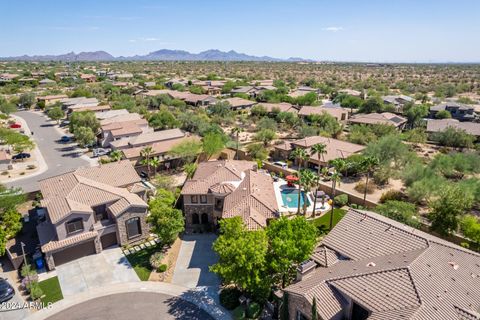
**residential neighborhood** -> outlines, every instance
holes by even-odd
[[[4,23],[13,27],[0,35],[0,72],[0,320],[80,319],[351,320],[409,319],[414,320],[480,320],[480,48],[474,40],[479,6],[467,0],[417,3],[353,3],[346,1],[324,3],[256,2],[194,3],[120,2],[114,8],[103,3],[56,4],[48,0],[41,3],[8,3]],[[207,20],[212,28],[198,27]]]

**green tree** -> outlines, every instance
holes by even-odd
[[[337,183],[339,187],[340,186],[341,180],[341,174],[335,170],[331,175],[332,187],[332,199],[335,199],[336,193]],[[332,203],[331,208],[329,226],[329,230],[332,230],[333,226],[334,207]]]
[[[140,156],[142,157],[141,164],[147,166],[147,173],[149,178],[150,178],[150,174],[151,158],[154,152],[152,147],[150,146],[145,146],[140,152]]]
[[[65,117],[65,115],[61,107],[51,107],[47,112],[47,116],[52,120],[56,121],[57,123],[58,124],[61,119]]]
[[[473,215],[467,214],[462,217],[460,223],[460,228],[464,236],[466,237],[475,243],[477,247],[480,245],[480,222],[477,217]]]
[[[300,212],[300,195],[302,194],[301,190],[303,186],[304,191],[303,192],[303,214],[306,215],[307,205],[307,193],[310,192],[313,187],[318,184],[318,177],[315,173],[310,170],[306,169],[300,171],[299,178],[299,191],[298,196],[299,194],[298,205],[298,210],[297,214],[301,213]]]
[[[123,157],[123,153],[119,150],[114,150],[109,153],[109,156],[112,161],[120,161]]]
[[[239,136],[242,131],[243,133],[243,128],[237,126],[233,128],[231,132],[232,132],[233,135],[235,135],[236,143],[236,148],[235,159],[238,160],[239,142]]]
[[[299,264],[309,258],[316,244],[317,231],[314,225],[301,216],[290,219],[284,217],[271,221],[266,230],[269,241],[269,247],[268,258],[269,268],[273,271],[269,274],[276,274],[280,280],[282,289],[288,285],[295,275],[295,271]]]
[[[3,102],[5,103],[0,103],[0,112],[5,113],[3,114],[9,115],[17,111],[17,106],[16,108],[15,104],[7,102]]]
[[[375,211],[383,215],[392,219],[411,226],[417,228],[420,226],[419,216],[418,216],[416,208],[414,204],[402,201],[393,200],[389,200],[382,204],[379,204],[375,209]]]
[[[32,93],[25,93],[21,95],[20,94],[19,103],[19,104],[28,109],[32,107],[35,103],[36,102],[35,95]]]
[[[225,143],[224,139],[222,135],[218,133],[209,133],[203,137],[203,139],[202,148],[205,153],[209,159],[214,155],[224,149],[225,145]]]
[[[91,129],[95,135],[98,131],[100,127],[100,123],[93,112],[89,111],[85,111],[83,112],[73,112],[70,116],[70,120],[69,129],[71,133],[75,134],[76,129],[80,127],[86,127]]]
[[[312,306],[312,315],[311,320],[318,320],[318,316],[317,307],[316,297],[313,297]]]
[[[379,113],[384,111],[384,105],[382,99],[379,97],[375,96],[369,98],[360,106],[359,111],[361,113]]]
[[[187,163],[193,162],[197,156],[201,153],[202,149],[202,143],[197,139],[187,139],[175,145],[167,154],[183,159]]]
[[[77,127],[75,131],[74,136],[80,147],[85,147],[95,143],[95,138],[96,138],[94,133],[90,127]]]
[[[254,140],[259,141],[261,141],[264,145],[266,148],[270,143],[270,142],[276,138],[276,132],[270,129],[263,129],[256,133],[255,137],[254,135]]]
[[[451,113],[447,110],[442,110],[438,111],[435,115],[435,118],[438,119],[447,119],[452,118],[452,117]]]
[[[314,156],[317,155],[319,160],[325,163],[324,154],[326,154],[326,145],[321,143],[317,143],[312,146],[310,150],[310,156]],[[312,216],[315,217],[316,213],[317,195],[319,187],[319,181],[321,174],[321,170],[322,166],[318,164],[317,169],[317,181],[314,199],[313,211]]]
[[[177,127],[178,123],[175,117],[171,112],[164,108],[163,108],[159,110],[160,111],[154,113],[149,117],[148,121],[150,126],[151,126],[155,129],[162,130],[168,129],[175,128]]]
[[[173,207],[175,200],[173,193],[164,189],[158,189],[155,198],[149,201],[149,216],[147,217],[147,221],[152,227],[152,231],[161,239],[163,243],[170,245],[173,243],[181,231],[182,233],[184,229],[184,221],[182,211]]]
[[[377,157],[373,156],[365,156],[361,163],[361,166],[366,175],[365,190],[364,189],[363,206],[367,205],[366,204],[366,196],[368,188],[368,184],[369,180],[371,174],[379,164],[379,161]]]
[[[150,165],[153,169],[155,175],[157,171],[158,166],[159,167],[161,163],[161,162],[159,158],[160,157],[154,157],[150,159]]]
[[[197,168],[197,164],[195,163],[186,163],[183,167],[183,169],[187,176],[187,180],[188,179],[194,178],[193,177],[195,173]]]
[[[255,160],[263,161],[267,159],[269,154],[269,151],[264,147],[262,143],[256,143],[252,144],[247,145],[247,151],[250,156]]]
[[[298,165],[299,169],[303,167],[301,166],[304,165],[306,169],[309,157],[309,156],[306,150],[302,148],[295,148],[290,154],[290,158],[296,160]]]
[[[465,191],[457,185],[453,184],[446,184],[442,186],[436,199],[430,202],[429,206],[431,210],[429,214],[429,218],[431,222],[431,228],[443,235],[448,235],[458,231],[459,221],[460,217],[470,210],[473,204],[473,198],[472,194],[463,192]]]
[[[405,112],[405,116],[407,117],[409,127],[411,128],[415,128],[421,126],[423,123],[423,119],[428,115],[429,111],[429,107],[426,105],[415,105],[411,107]]]
[[[209,269],[220,276],[225,284],[233,283],[241,290],[248,295],[262,299],[265,299],[269,292],[270,284],[270,279],[267,275],[267,264],[268,242],[267,234],[264,230],[252,231],[247,231],[241,217],[235,217],[220,220],[220,235],[213,244],[213,248],[218,256],[218,262]]]
[[[456,148],[472,148],[476,139],[475,137],[469,134],[465,130],[449,127],[441,132],[439,132],[432,134],[431,138],[439,144],[444,146]]]

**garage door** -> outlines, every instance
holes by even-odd
[[[116,232],[114,232],[102,236],[101,239],[102,249],[104,249],[112,246],[117,244],[117,241]]]
[[[90,242],[83,243],[53,254],[54,261],[56,266],[69,262],[74,260],[91,254],[95,254],[95,248],[94,241],[88,241]]]

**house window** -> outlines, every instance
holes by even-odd
[[[192,195],[191,198],[191,202],[194,203],[198,203],[198,196],[196,195]]]
[[[106,204],[103,204],[92,208],[95,214],[95,222],[96,222],[108,219],[108,217],[106,209]]]
[[[130,239],[141,235],[140,219],[139,217],[135,217],[126,221],[126,224],[127,238]]]
[[[81,218],[76,218],[78,219],[74,219],[66,223],[66,226],[67,234],[70,234],[85,230],[84,229],[83,224],[83,219]]]
[[[207,203],[207,196],[205,195],[200,195],[200,202],[203,203]]]

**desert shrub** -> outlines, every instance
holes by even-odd
[[[364,181],[360,181],[355,185],[354,189],[358,192],[363,194],[365,191],[365,187],[367,191],[367,194],[372,194],[375,190],[375,185],[373,181],[368,181],[368,187]]]
[[[149,261],[152,268],[152,269],[157,270],[161,267],[162,263],[163,255],[163,253],[159,252],[155,252],[155,253],[151,255]]]
[[[37,281],[32,281],[34,282],[30,282],[27,286],[27,289],[29,293],[32,300],[34,301],[42,297],[43,296],[43,292],[39,285]]]
[[[348,196],[346,194],[342,194],[340,195],[339,195],[334,198],[334,202],[336,206],[342,207],[348,204]]]
[[[404,197],[403,193],[400,191],[391,189],[389,190],[388,190],[381,195],[380,202],[383,203],[393,200],[399,201],[403,199]]]
[[[220,302],[226,309],[231,310],[235,309],[240,304],[239,299],[240,295],[241,297],[241,293],[237,288],[233,287],[230,287],[232,288],[226,288],[222,289],[219,296]]]
[[[375,211],[385,216],[405,224],[409,225],[413,227],[418,227],[420,224],[417,212],[415,205],[407,202],[399,201],[391,200],[393,201],[387,201],[383,204],[378,205],[375,209]]]
[[[166,264],[161,264],[157,269],[157,271],[161,273],[167,271],[168,267],[168,265]]]
[[[383,186],[388,184],[390,178],[393,174],[393,170],[387,165],[383,165],[385,166],[380,166],[373,174],[373,181],[374,181],[376,185]]]
[[[247,309],[246,312],[247,318],[253,319],[257,319],[260,315],[262,309],[260,305],[258,303],[254,302],[253,302],[249,304]]]

